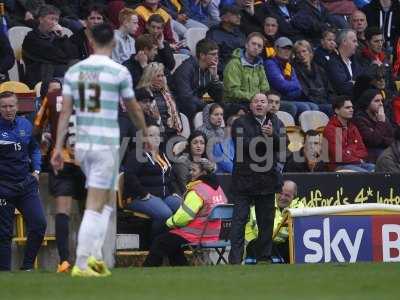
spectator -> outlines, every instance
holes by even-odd
[[[334,27],[339,27],[336,21],[326,8],[321,4],[320,0],[306,0],[301,2],[298,6],[298,11],[294,16],[292,22],[294,27],[298,29],[303,35],[305,39],[312,41],[313,44],[318,44],[318,43],[322,37],[322,33],[327,29]]]
[[[279,126],[278,119],[275,115],[268,112],[268,105],[266,96],[262,97],[258,94],[252,100],[250,104],[251,113],[238,119],[233,123],[232,132],[232,137],[236,148],[232,178],[232,190],[235,194],[234,201],[234,209],[231,233],[231,250],[229,254],[229,262],[232,264],[240,264],[242,260],[244,248],[244,229],[248,218],[250,207],[250,202],[254,200],[259,233],[256,256],[258,262],[266,262],[270,260],[272,245],[273,222],[275,213],[274,208],[274,194],[280,190],[282,185],[282,180],[281,175],[276,168],[276,158],[279,151]],[[255,145],[251,141],[258,138],[261,141]],[[267,158],[260,161],[260,157]]]
[[[293,44],[287,37],[282,37],[276,40],[275,45],[276,56],[274,58],[265,60],[264,65],[271,88],[279,92],[284,100],[289,101],[295,105],[297,110],[297,114],[299,115],[303,112],[309,110],[319,110],[318,105],[307,100],[302,102],[302,96],[303,98],[301,87],[293,67],[289,60],[290,60],[292,54]]]
[[[125,8],[120,11],[119,16],[119,21],[120,25],[119,29],[114,31],[114,35],[116,42],[115,46],[112,53],[112,59],[118,63],[122,64],[124,62],[129,59],[132,55],[136,53],[135,46],[135,41],[131,35],[134,35],[138,27],[138,18],[136,13],[133,9]]]
[[[214,207],[219,204],[227,203],[227,199],[214,174],[215,169],[215,165],[206,159],[202,159],[198,162],[191,164],[191,174],[192,180],[188,186],[188,191],[181,206],[174,215],[167,220],[166,226],[171,230],[156,238],[151,247],[143,266],[148,267],[161,266],[164,257],[168,257],[171,266],[188,265],[187,261],[185,257],[183,245],[190,243],[205,243],[216,242],[219,238],[219,231],[221,228],[221,221],[219,220],[206,223],[206,219]],[[204,236],[200,241],[200,235]]]
[[[9,80],[8,71],[13,67],[15,60],[14,53],[9,41],[8,37],[5,35],[3,31],[0,31],[0,85],[3,81],[4,82]]]
[[[206,105],[204,109],[202,114],[203,120],[203,125],[196,129],[203,132],[207,138],[207,140],[213,144],[222,141],[224,136],[223,122],[224,118],[224,113],[223,109],[221,105],[216,103]]]
[[[27,34],[22,45],[22,56],[26,66],[25,77],[25,81],[32,89],[38,81],[48,81],[54,77],[63,77],[73,57],[74,48],[66,35],[63,35],[61,26],[58,23],[60,13],[57,8],[49,5],[45,5],[40,8],[39,13],[39,26],[35,29]]]
[[[345,96],[339,96],[334,100],[333,107],[336,114],[330,120],[324,130],[323,135],[327,140],[330,162],[329,170],[349,170],[357,172],[373,172],[374,168],[374,165],[363,161],[367,158],[368,153],[360,133],[357,128],[352,122],[353,114],[353,106],[349,97]]]
[[[296,74],[301,86],[302,93],[305,98],[318,105],[319,110],[330,116],[333,114],[332,107],[330,100],[334,94],[333,88],[331,85],[325,72],[321,67],[314,63],[312,47],[308,41],[304,40],[298,40],[294,46],[296,59],[295,68]]]
[[[286,179],[282,187],[282,191],[276,194],[277,195],[275,203],[274,233],[281,226],[283,221],[284,221],[283,214],[284,209],[289,208],[303,208],[304,206],[300,200],[294,200],[297,196],[297,186],[295,182]],[[287,226],[282,226],[279,231],[273,242],[273,255],[282,259],[284,263],[289,263],[289,236]],[[257,262],[255,258],[256,256],[256,250],[255,248],[257,240],[258,230],[256,223],[255,213],[252,213],[253,219],[249,220],[254,223],[252,230],[254,238],[249,243],[246,248],[246,257],[245,264],[253,264]]]
[[[264,59],[272,58],[275,57],[276,53],[274,46],[278,33],[278,28],[279,28],[277,19],[276,18],[271,16],[267,16],[264,21],[264,25],[263,30],[265,41],[265,51],[263,54]]]
[[[148,124],[148,135],[147,148],[143,150],[141,159],[139,160],[135,151],[128,152],[125,168],[124,190],[125,198],[129,200],[128,209],[147,214],[152,218],[152,237],[162,233],[164,223],[178,208],[181,203],[181,199],[175,194],[172,186],[173,176],[172,166],[165,154],[161,153],[159,149],[160,143],[160,132],[159,127],[154,124]]]
[[[202,22],[193,18],[195,16],[192,12],[192,1],[188,0],[178,0],[174,1],[168,0],[161,0],[162,6],[163,4],[172,18],[171,23],[173,29],[177,34],[180,38],[184,38],[187,29],[192,28],[207,28],[206,24],[202,24]]]
[[[383,47],[384,43],[384,39],[380,29],[376,27],[370,27],[365,31],[366,43],[366,47],[361,50],[361,56],[359,60],[364,69],[372,64],[375,64],[379,66],[383,66],[385,70],[386,76],[386,86],[390,88],[391,78],[392,80],[390,59],[385,53]]]
[[[254,0],[237,0],[237,4],[240,8],[241,18],[240,30],[247,36],[254,32],[261,32],[262,30],[262,22],[255,18],[255,10],[257,7],[262,5],[262,2],[258,2]]]
[[[178,135],[182,132],[183,128],[179,113],[174,99],[167,84],[163,64],[154,62],[146,66],[143,72],[143,74],[137,86],[137,89],[144,88],[154,98],[155,102],[151,107],[152,115],[158,122],[163,131],[164,142],[166,142],[172,137]]]
[[[394,140],[394,132],[393,128],[385,114],[383,103],[383,97],[380,91],[376,89],[367,89],[361,96],[357,103],[360,110],[356,114],[354,118],[354,123],[357,127],[368,150],[368,156],[367,161],[374,163],[378,157]]]
[[[396,40],[400,33],[400,6],[398,1],[386,0],[372,0],[371,2],[362,8],[362,9],[366,16],[368,24],[371,28],[372,26],[377,27],[381,29],[383,33],[385,42],[385,47],[389,49],[393,47]]]
[[[149,18],[154,14],[158,14],[163,18],[165,25],[163,31],[164,37],[167,42],[171,44],[175,44],[176,42],[173,34],[171,21],[173,20],[171,16],[160,4],[160,0],[143,0],[142,4],[138,5],[135,9],[138,15],[139,23],[139,27],[135,34],[135,38],[136,38],[143,34],[144,31]]]
[[[355,30],[345,29],[340,31],[337,37],[338,47],[338,54],[332,55],[327,65],[327,74],[330,81],[331,81],[337,95],[351,95],[355,80],[362,72],[362,68],[354,55],[358,45]]]
[[[0,93],[0,130],[2,133],[0,147],[0,167],[1,171],[0,190],[1,207],[0,212],[0,271],[10,271],[11,267],[11,247],[14,223],[14,217],[16,208],[21,212],[27,226],[27,244],[25,250],[23,262],[21,270],[32,270],[34,267],[34,262],[44,237],[46,229],[46,221],[38,190],[39,182],[39,175],[41,168],[41,156],[39,148],[35,140],[32,135],[32,126],[29,121],[22,117],[17,117],[17,98],[13,92],[6,92]]]
[[[328,29],[329,30],[325,30],[322,34],[321,45],[316,48],[314,52],[314,62],[320,66],[326,71],[327,71],[327,67],[328,63],[331,58],[332,55],[335,55],[337,45],[335,39],[336,41],[336,34],[334,30]]]
[[[300,150],[293,153],[290,158],[287,162],[282,172],[308,173],[311,172],[322,172],[327,171],[327,167],[322,159],[323,151],[322,147],[323,145],[322,141],[322,137],[318,131],[312,130],[308,130],[305,134],[304,146]]]
[[[217,165],[217,173],[227,173],[232,174],[233,166],[233,162],[235,151],[233,140],[231,136],[231,131],[232,125],[235,120],[241,116],[238,115],[233,115],[227,119],[226,125],[224,129],[224,137],[222,141],[214,145],[213,150],[213,157]]]
[[[95,52],[92,46],[89,41],[90,31],[91,33],[92,28],[99,24],[103,23],[105,18],[105,12],[104,7],[96,4],[94,4],[87,7],[84,11],[84,18],[86,27],[75,33],[70,37],[70,41],[75,47],[77,51],[74,56],[75,59],[82,60],[87,58]]]
[[[265,73],[261,56],[260,55],[264,48],[264,39],[262,33],[254,32],[249,35],[246,40],[245,49],[236,49],[233,53],[232,58],[225,68],[224,73],[224,101],[231,103],[249,103],[251,99],[256,93],[269,91],[269,85]]]
[[[296,40],[302,37],[303,33],[293,26],[293,18],[297,12],[297,8],[296,1],[288,0],[271,0],[273,1],[268,1],[263,4],[265,8],[265,12],[263,16],[264,18],[269,15],[277,19],[278,24],[279,28],[278,34],[281,36],[285,36],[293,40]]]
[[[365,31],[367,29],[368,25],[366,16],[363,12],[359,10],[355,10],[352,14],[350,18],[350,22],[351,28],[352,29],[356,32],[358,41],[359,47],[364,48],[362,47],[366,46]]]
[[[139,81],[142,76],[144,68],[151,62],[154,61],[158,51],[158,44],[156,40],[153,35],[148,34],[144,34],[136,39],[136,54],[134,54],[126,61],[123,64],[129,71],[132,77],[133,87],[135,89]]]
[[[206,149],[207,143],[207,139],[205,135],[201,131],[195,130],[188,139],[187,145],[185,151],[177,160],[174,166],[176,171],[177,179],[177,183],[179,187],[180,194],[183,195],[186,189],[186,185],[190,180],[190,163],[199,161],[203,158],[207,158],[207,153]]]
[[[241,19],[240,14],[240,9],[236,6],[229,6],[221,8],[221,22],[217,25],[212,26],[207,32],[206,38],[215,41],[219,46],[219,55],[218,74],[221,76],[225,67],[229,61],[233,52],[236,48],[240,48],[244,47],[245,42],[246,38],[239,28]]]
[[[371,64],[371,65],[367,67],[362,75],[358,76],[354,85],[353,92],[353,101],[356,109],[359,109],[358,101],[363,93],[368,89],[378,89],[383,97],[384,101],[384,107],[385,113],[388,118],[392,124],[395,124],[393,109],[393,105],[394,97],[393,93],[390,89],[386,88],[386,79],[387,74],[384,65]]]
[[[173,75],[173,84],[178,106],[181,112],[185,114],[190,121],[196,113],[204,108],[205,104],[201,97],[207,92],[215,102],[221,102],[223,97],[223,85],[219,78],[217,73],[219,46],[213,41],[202,39],[196,44],[196,57],[191,57],[183,62],[175,71]]]
[[[154,61],[159,62],[164,64],[165,69],[165,73],[167,78],[169,84],[171,79],[170,74],[175,66],[175,61],[173,53],[174,51],[171,46],[169,42],[165,40],[163,30],[164,32],[165,23],[163,18],[160,15],[154,14],[148,19],[146,26],[145,33],[151,34],[157,42],[158,48],[157,54],[154,59]]]
[[[395,173],[400,173],[400,127],[397,127],[394,136],[394,142],[386,149],[383,152],[378,158],[376,164],[376,172]]]

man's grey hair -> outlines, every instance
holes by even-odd
[[[355,34],[357,33],[352,29],[343,29],[338,32],[336,36],[336,42],[339,47],[347,38],[349,33],[352,32]]]

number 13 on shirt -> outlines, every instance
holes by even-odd
[[[85,82],[81,81],[78,84],[79,95],[80,107],[80,111],[84,112],[86,110],[89,112],[93,112],[95,113],[100,111],[100,97],[101,89],[99,84],[95,83],[91,83],[85,84]]]

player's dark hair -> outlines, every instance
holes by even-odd
[[[113,29],[109,24],[105,23],[94,26],[91,31],[92,37],[94,41],[98,46],[103,47],[108,45],[113,41],[114,37],[114,33]]]

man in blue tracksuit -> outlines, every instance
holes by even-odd
[[[41,163],[41,155],[38,145],[32,136],[32,124],[23,117],[16,117],[17,107],[17,99],[14,93],[10,92],[0,93],[0,271],[6,271],[11,269],[11,245],[15,207],[19,210],[23,216],[27,226],[27,243],[23,262],[21,270],[32,270],[34,261],[43,240],[46,228],[46,221],[38,190],[38,182]]]

